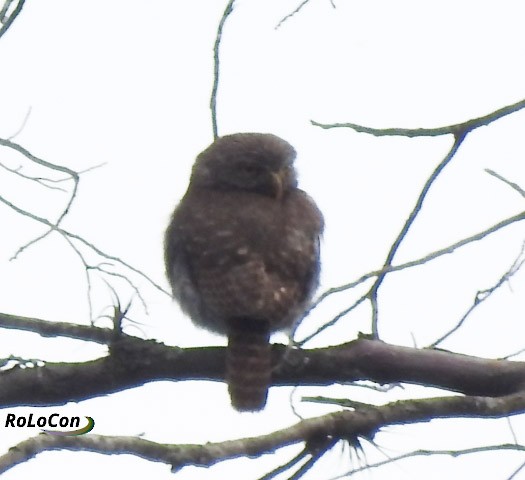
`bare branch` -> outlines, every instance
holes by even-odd
[[[275,27],[275,30],[279,29],[284,23],[298,13],[310,0],[303,0],[293,11],[282,18]]]
[[[68,192],[63,188],[53,185],[49,185],[45,182],[57,182],[56,180],[39,177],[30,176],[22,173],[20,168],[11,168],[1,163],[0,162],[0,167],[7,171],[27,180],[34,181],[44,187],[49,189],[58,190],[64,192]]]
[[[422,350],[391,345],[369,339],[359,339],[349,343],[320,349],[289,349],[286,345],[272,345],[272,384],[291,386],[346,384],[365,380],[382,384],[405,383],[434,387],[465,394],[499,397],[525,390],[525,362],[485,359],[438,350]],[[0,407],[52,405],[62,405],[71,401],[75,402],[132,388],[154,381],[182,381],[189,380],[224,381],[225,347],[177,348],[127,335],[121,335],[109,345],[110,355],[83,363],[47,363],[22,370],[16,367],[3,371],[0,377]],[[87,330],[69,328],[70,337],[90,336]],[[101,341],[102,331],[94,330],[93,341]],[[62,333],[66,334],[66,327],[61,325]],[[22,328],[30,330],[30,325],[26,324]]]
[[[320,439],[318,438],[310,439],[306,441],[306,447],[310,453],[310,457],[293,475],[289,477],[289,480],[298,480],[303,477],[306,473],[312,469],[315,464],[319,460],[338,443],[339,439],[335,439],[329,436]]]
[[[441,249],[437,250],[417,259],[397,265],[393,265],[364,274],[356,280],[340,286],[331,288],[321,294],[312,305],[308,311],[307,315],[311,313],[317,306],[329,297],[333,295],[353,288],[370,279],[378,276],[384,273],[394,272],[422,265],[428,262],[436,259],[444,255],[450,254],[462,247],[471,243],[479,241],[488,236],[514,223],[525,220],[525,211],[508,218],[484,230]]]
[[[171,296],[169,292],[154,281],[148,276],[140,270],[134,267],[126,262],[120,258],[116,256],[111,255],[101,250],[93,244],[89,242],[83,238],[73,233],[60,228],[61,229],[57,229],[58,232],[69,237],[77,240],[87,246],[95,252],[106,259],[114,261],[118,263],[132,271],[140,276],[154,287],[159,291],[169,296]]]
[[[279,449],[293,444],[325,441],[326,448],[321,448],[317,454],[322,454],[337,441],[361,437],[372,439],[379,430],[389,425],[420,423],[436,418],[470,417],[475,418],[496,418],[523,413],[525,409],[525,393],[520,393],[496,399],[476,396],[470,397],[441,397],[429,399],[416,399],[400,401],[376,407],[368,407],[361,410],[350,411],[346,410],[300,421],[293,426],[260,436],[201,445],[193,444],[162,444],[135,437],[106,436],[90,434],[78,437],[56,436],[41,434],[19,443],[6,454],[0,457],[0,474],[23,462],[27,461],[42,452],[53,450],[86,451],[102,454],[131,454],[150,461],[161,462],[171,465],[173,472],[189,465],[208,467],[219,462],[244,456],[252,457],[274,452]],[[509,449],[520,450],[523,448],[513,444]]]
[[[438,455],[456,457],[478,453],[501,451],[525,451],[525,446],[513,444],[501,444],[497,445],[489,445],[458,450],[418,450],[399,455],[380,462],[369,464],[367,466],[355,469],[333,478],[332,480],[337,480],[349,477],[363,471],[384,466],[396,462],[403,460],[420,456],[433,456]]]
[[[417,216],[420,212],[424,201],[432,185],[447,165],[454,157],[465,137],[464,134],[456,134],[454,137],[454,142],[451,148],[445,157],[432,173],[425,183],[419,195],[415,205],[408,217],[403,227],[389,250],[387,257],[383,266],[383,270],[391,265],[394,258],[402,242],[408,233]],[[388,272],[386,272],[377,276],[376,280],[370,290],[369,296],[372,306],[372,334],[375,338],[379,338],[378,327],[378,309],[377,298],[378,290],[382,283]]]
[[[217,113],[217,95],[219,83],[220,69],[220,60],[219,53],[223,29],[227,19],[233,10],[233,5],[235,0],[229,0],[221,18],[218,28],[214,46],[214,78],[210,102],[213,136],[215,140],[218,136]]]
[[[0,28],[0,38],[5,34],[20,13],[24,5],[25,0],[19,0],[16,6],[11,13],[8,13],[9,8],[13,0],[9,0],[5,2],[5,6],[0,13],[0,23],[2,24]]]
[[[8,139],[4,139],[0,138],[0,145],[16,151],[34,163],[48,169],[60,172],[66,174],[67,178],[60,179],[60,181],[69,180],[73,180],[73,186],[69,200],[68,200],[64,209],[55,223],[58,226],[68,212],[76,196],[79,180],[79,174],[73,170],[63,166],[51,163],[36,156],[20,145]],[[45,180],[38,177],[27,177],[35,180],[36,181],[41,180],[39,181]],[[44,179],[52,183],[53,179]]]
[[[101,166],[99,165],[90,167],[81,172],[77,172],[66,167],[49,162],[36,156],[20,145],[11,140],[18,132],[9,139],[0,139],[0,145],[13,150],[21,154],[27,159],[37,165],[61,174],[60,178],[45,178],[22,173],[22,167],[12,168],[2,164],[0,166],[10,172],[25,179],[33,181],[46,188],[58,190],[68,191],[52,184],[69,181],[73,181],[72,187],[65,205],[55,221],[48,220],[18,207],[12,202],[0,196],[0,202],[2,202],[20,214],[45,225],[48,229],[39,235],[20,246],[10,260],[16,259],[25,250],[54,232],[58,232],[75,252],[83,265],[86,273],[87,289],[87,299],[91,321],[93,321],[91,294],[91,285],[90,270],[97,270],[107,275],[118,276],[128,283],[140,299],[147,313],[146,304],[137,286],[129,279],[123,275],[115,272],[105,271],[102,267],[89,265],[82,252],[71,239],[75,238],[95,250],[93,245],[81,238],[59,228],[61,223],[70,210],[76,197],[80,179],[80,173],[85,173]],[[151,283],[154,283],[138,270],[136,272]],[[28,119],[29,111],[24,122]],[[99,255],[103,253],[99,251]]]
[[[299,346],[303,346],[309,341],[314,338],[328,328],[334,325],[338,322],[349,313],[359,306],[363,302],[368,298],[368,294],[365,294],[358,299],[350,306],[339,313],[333,318],[318,328],[312,333],[301,340],[296,342],[294,340],[294,345]],[[292,338],[296,331],[299,325],[295,326],[292,334]]]
[[[310,454],[309,450],[305,447],[300,453],[295,456],[289,461],[282,465],[280,465],[271,471],[259,478],[258,480],[270,480],[274,478],[278,475],[290,469],[296,465]]]
[[[507,360],[514,357],[518,356],[523,353],[525,352],[525,348],[522,348],[510,354],[506,355],[503,357],[500,358],[503,360]]]
[[[329,295],[355,286],[370,278],[376,278],[368,294],[372,309],[371,331],[374,338],[379,338],[378,325],[378,290],[387,274],[396,270],[392,266],[394,257],[420,211],[431,186],[446,166],[453,158],[468,133],[478,127],[487,125],[504,116],[517,111],[525,107],[525,100],[502,108],[484,116],[469,120],[463,123],[432,129],[403,129],[399,128],[383,129],[375,129],[349,123],[327,125],[312,121],[311,124],[326,128],[337,128],[342,127],[351,128],[359,132],[363,132],[379,136],[390,135],[395,135],[411,137],[422,136],[435,136],[449,134],[454,135],[454,143],[446,156],[426,181],[413,209],[390,249],[382,269],[363,276],[358,280],[348,285],[327,291],[314,303],[307,314]],[[518,186],[503,179],[503,180],[521,193]],[[330,321],[330,325],[336,323],[338,319]],[[427,261],[436,257],[428,256]]]
[[[11,135],[8,138],[10,141],[17,137],[24,129],[30,116],[32,111],[31,105],[28,109],[24,118],[18,129]]]
[[[114,338],[114,334],[113,330],[91,326],[80,325],[64,322],[55,322],[3,313],[0,313],[0,328],[4,328],[34,332],[44,337],[58,337],[58,336],[99,343],[104,344],[109,344]]]
[[[525,468],[525,462],[523,462],[508,478],[507,476],[507,480],[511,480],[515,478],[518,473]]]
[[[50,231],[55,231],[64,237],[69,244],[71,239],[77,240],[101,256],[109,260],[115,261],[140,276],[157,289],[167,295],[170,295],[165,289],[155,282],[143,272],[124,261],[118,257],[106,253],[82,237],[78,235],[59,227],[48,220],[44,218],[22,209],[6,199],[0,195],[0,201],[8,206],[20,214],[45,225],[50,227]],[[39,237],[28,244],[26,244],[25,248],[31,244],[42,238],[50,232],[46,232],[45,234]],[[17,253],[18,254],[22,251],[22,247]]]
[[[478,291],[472,304],[453,328],[452,328],[432,343],[426,348],[435,348],[459,329],[474,310],[487,299],[521,269],[525,262],[525,258],[522,258],[525,250],[525,243],[524,243],[518,256],[514,261],[510,268],[502,275],[496,284],[489,288],[484,290]]]
[[[0,145],[1,145],[14,150],[20,153],[27,158],[33,162],[46,168],[64,173],[70,177],[78,181],[78,173],[66,167],[52,163],[35,156],[26,149],[20,145],[7,139],[0,138]]]
[[[517,184],[508,180],[494,171],[490,169],[485,169],[486,172],[491,175],[505,183],[518,192],[521,196],[525,198],[525,190],[524,190]]]
[[[370,134],[376,136],[389,136],[420,137],[424,136],[429,137],[440,136],[449,134],[456,135],[460,133],[467,133],[482,126],[486,126],[495,121],[507,115],[517,112],[525,107],[525,99],[513,104],[503,107],[484,116],[472,119],[462,123],[446,126],[434,128],[418,128],[414,129],[398,128],[390,128],[380,129],[363,126],[352,123],[346,123],[324,124],[311,120],[311,124],[324,129],[339,128],[350,128],[357,132]]]

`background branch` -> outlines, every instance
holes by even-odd
[[[103,454],[131,454],[151,461],[169,463],[174,471],[186,466],[193,465],[207,467],[219,462],[243,456],[252,457],[274,452],[283,447],[299,443],[307,443],[313,440],[316,445],[324,438],[328,449],[338,441],[363,437],[371,440],[381,428],[390,425],[426,422],[436,418],[472,417],[495,418],[523,413],[525,409],[525,392],[495,399],[483,397],[442,397],[427,399],[415,399],[400,401],[376,407],[366,407],[360,410],[346,410],[300,421],[293,426],[260,436],[200,445],[192,444],[176,445],[162,444],[139,438],[129,437],[114,437],[89,434],[78,437],[56,436],[41,434],[19,443],[0,459],[0,474],[44,451],[53,450],[87,451]],[[326,450],[321,449],[318,454],[322,455]],[[313,452],[312,459],[317,456]]]
[[[454,135],[454,143],[445,157],[438,165],[426,181],[418,197],[415,205],[397,237],[394,241],[387,255],[383,268],[383,272],[378,275],[368,294],[372,307],[372,322],[371,327],[373,338],[379,338],[378,325],[378,304],[377,297],[379,288],[388,272],[384,270],[391,266],[394,258],[401,244],[407,235],[416,218],[422,209],[423,203],[432,186],[444,169],[451,161],[457,152],[465,137],[464,133]]]
[[[16,18],[20,13],[24,5],[25,0],[18,0],[15,8],[9,13],[9,10],[14,0],[7,0],[4,2],[4,6],[0,12],[0,38],[4,35],[11,26]]]
[[[455,135],[462,132],[469,132],[482,126],[486,126],[499,119],[525,108],[525,99],[515,103],[505,106],[486,115],[469,120],[461,123],[435,128],[417,128],[413,129],[401,128],[387,128],[381,129],[363,126],[353,123],[343,123],[325,124],[311,120],[311,124],[324,129],[339,128],[349,128],[357,132],[370,134],[376,136],[401,136],[411,138],[424,136],[429,137],[440,136],[450,134]]]
[[[488,236],[512,224],[525,220],[525,211],[508,218],[482,231],[461,240],[441,249],[437,250],[417,259],[406,262],[401,264],[386,266],[382,268],[365,274],[350,283],[331,288],[322,293],[313,303],[306,313],[305,318],[316,308],[329,297],[334,295],[351,289],[370,279],[386,273],[395,272],[422,265],[445,255],[451,254],[458,249],[471,243],[479,241]],[[313,338],[319,333],[330,326],[334,325],[343,316],[339,316],[329,321],[325,328],[323,325],[318,331],[297,343],[302,345]],[[352,309],[357,305],[355,304],[348,308]]]
[[[229,0],[219,23],[214,46],[214,60],[213,83],[210,101],[213,137],[215,140],[218,136],[217,109],[217,95],[219,83],[220,71],[220,57],[219,53],[223,30],[226,21],[233,10],[233,5],[235,0]]]

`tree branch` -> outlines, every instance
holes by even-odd
[[[513,113],[525,108],[525,99],[515,103],[501,108],[486,115],[469,120],[461,123],[435,128],[418,128],[414,129],[400,128],[389,128],[379,129],[360,125],[352,123],[344,123],[324,124],[311,120],[311,124],[324,129],[339,128],[350,128],[357,132],[370,134],[376,136],[402,136],[411,138],[425,136],[429,137],[440,136],[449,134],[456,135],[461,132],[467,133],[482,126],[486,126],[495,121],[505,116]]]
[[[407,400],[390,403],[383,406],[369,406],[354,410],[346,410],[300,421],[293,426],[264,435],[202,445],[192,444],[161,444],[143,439],[131,437],[114,437],[89,434],[79,437],[55,436],[42,434],[19,443],[0,459],[0,474],[44,451],[60,449],[74,451],[86,451],[104,454],[132,454],[148,460],[170,464],[174,471],[189,465],[207,467],[219,462],[243,456],[252,457],[274,452],[283,447],[295,444],[325,439],[334,445],[337,440],[348,441],[355,438],[363,437],[371,440],[380,429],[388,425],[407,424],[425,422],[438,418],[471,417],[496,418],[523,413],[525,409],[525,392],[498,398],[478,397],[445,397]]]
[[[212,124],[213,137],[215,140],[218,136],[217,109],[217,95],[219,83],[220,69],[220,57],[219,53],[223,29],[227,19],[233,10],[233,5],[235,0],[229,0],[219,23],[214,46],[214,62],[213,85],[210,100],[210,104]]]
[[[479,241],[488,236],[514,223],[525,220],[525,211],[508,218],[482,231],[458,241],[448,246],[435,251],[417,259],[406,262],[401,264],[386,266],[380,269],[369,272],[349,283],[328,289],[319,296],[313,303],[306,313],[304,317],[306,317],[316,308],[329,297],[335,294],[340,293],[353,288],[370,279],[389,272],[395,272],[414,267],[419,266],[445,255],[451,254],[458,249],[471,243]],[[295,343],[302,345],[313,338],[315,334]],[[329,327],[338,321],[341,317],[338,316],[335,322],[331,319]],[[323,331],[325,327],[321,327]]]
[[[19,0],[16,6],[10,14],[6,14],[12,1],[13,0],[9,1],[9,0],[4,3],[7,8],[3,8],[0,14],[1,15],[0,22],[1,25],[0,30],[0,37],[2,37],[7,31],[20,13],[24,5],[25,0]]]
[[[394,258],[401,244],[406,237],[416,218],[422,209],[423,203],[433,184],[442,172],[445,167],[451,162],[462,143],[465,138],[466,133],[458,134],[454,134],[454,142],[446,156],[438,165],[426,181],[419,195],[415,204],[400,232],[394,241],[388,253],[382,269],[384,272],[378,275],[368,294],[372,307],[372,334],[375,338],[379,338],[378,323],[378,304],[377,297],[379,288],[389,272],[384,270],[391,266]]]
[[[486,359],[437,350],[422,350],[391,345],[375,340],[359,339],[352,342],[322,349],[290,349],[285,345],[273,344],[273,385],[299,386],[312,385],[327,385],[367,380],[383,384],[403,382],[440,388],[469,395],[500,396],[512,394],[525,389],[525,362]],[[59,405],[72,401],[76,402],[136,387],[152,381],[167,380],[176,381],[193,380],[224,381],[225,347],[185,348],[170,347],[153,341],[127,336],[112,343],[109,356],[82,363],[47,363],[30,368],[15,367],[0,372],[0,407]]]
[[[364,467],[360,467],[351,471],[346,472],[340,476],[334,478],[333,480],[336,480],[342,478],[347,478],[362,471],[369,470],[410,458],[421,456],[432,456],[439,455],[457,457],[464,455],[469,455],[477,453],[500,451],[525,451],[525,446],[517,444],[500,444],[498,445],[490,445],[479,447],[468,448],[459,450],[417,450],[399,455],[376,463],[368,464]]]
[[[87,341],[92,341],[97,343],[108,344],[115,338],[115,332],[111,329],[80,325],[64,322],[52,322],[39,319],[0,313],[0,328],[4,328],[34,332],[44,337],[55,337],[59,336]],[[121,333],[118,335],[126,337],[126,335]]]
[[[275,27],[275,30],[279,29],[285,22],[297,14],[310,0],[302,0],[302,2],[290,13],[289,13],[282,18]]]

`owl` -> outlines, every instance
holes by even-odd
[[[303,315],[318,284],[320,268],[319,243],[323,228],[323,217],[313,200],[297,186],[297,175],[294,167],[295,151],[291,145],[275,135],[260,133],[240,133],[220,137],[199,155],[194,164],[187,192],[175,210],[165,235],[165,261],[167,274],[175,300],[196,325],[228,337],[225,371],[232,404],[238,411],[256,411],[264,408],[272,376],[270,335],[274,332],[291,328]]]

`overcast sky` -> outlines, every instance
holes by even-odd
[[[300,185],[314,197],[326,217],[326,231],[322,245],[323,271],[321,290],[354,280],[381,266],[427,178],[452,145],[452,138],[378,138],[346,129],[322,130],[309,122],[351,122],[372,127],[437,127],[467,120],[525,98],[525,9],[522,1],[476,2],[398,0],[353,1],[314,0],[276,29],[281,19],[298,7],[299,1],[238,0],[223,32],[218,107],[219,134],[247,131],[274,132],[297,148]],[[104,164],[82,175],[78,195],[63,225],[109,254],[118,256],[167,289],[162,260],[162,237],[171,212],[184,193],[194,157],[212,141],[209,101],[213,78],[213,43],[226,1],[28,1],[19,17],[0,41],[2,107],[0,111],[0,137],[12,139],[43,159],[79,171]],[[411,260],[473,234],[523,210],[523,197],[484,171],[488,167],[525,188],[525,112],[518,112],[470,135],[452,163],[436,183],[394,263]],[[290,388],[271,389],[267,410],[242,416],[231,409],[224,384],[160,382],[111,396],[49,409],[10,409],[17,412],[55,412],[93,416],[98,434],[135,435],[165,443],[206,442],[262,434],[297,422],[289,405]],[[519,254],[525,231],[523,225],[516,226],[426,266],[391,275],[380,291],[380,333],[385,341],[401,345],[427,345],[452,327],[471,304],[477,291],[493,286]],[[51,320],[90,324],[85,272],[75,253],[57,236],[50,236],[10,261],[17,248],[44,231],[42,226],[2,206],[0,245],[0,311]],[[107,457],[74,453],[47,453],[3,475],[8,480],[46,476],[88,479],[114,470],[133,479],[145,475],[161,479],[209,479],[242,471],[246,478],[256,478],[285,461],[285,457],[227,462],[208,470],[185,469],[174,478],[167,466],[129,457]],[[500,357],[523,348],[524,274],[493,296],[443,348],[484,357]],[[506,420],[483,421],[464,420],[388,429],[376,439],[388,456],[418,448],[455,448],[513,441]],[[169,297],[134,275],[148,306],[148,315],[135,296],[131,316],[139,325],[128,325],[126,332],[178,346],[224,344],[226,340],[193,328]],[[505,478],[524,460],[517,454],[498,454],[500,475],[488,475],[496,457],[417,459],[365,474],[362,478],[380,479]],[[11,355],[57,361],[80,361],[101,355],[104,350],[84,343],[3,330],[0,357]],[[68,196],[63,192],[45,189],[0,170],[0,190],[5,198],[37,215],[56,220]],[[293,396],[327,394],[380,404],[397,399],[436,395],[435,389],[411,388],[383,394],[358,388],[337,386],[333,388],[302,388]],[[323,346],[353,340],[359,331],[370,332],[370,309],[364,306],[308,345]],[[328,301],[300,329],[305,335],[358,298],[366,286]],[[92,275],[92,318],[108,314],[112,294],[100,276]],[[350,468],[348,452],[335,452],[311,478],[327,479]],[[5,148],[0,150],[0,162],[35,175],[48,173]],[[36,432],[24,429],[2,430],[0,447],[6,448]],[[125,302],[133,296],[128,284],[107,277]],[[298,412],[306,417],[326,413],[326,409],[297,403]],[[523,441],[523,419],[512,419],[517,439]],[[367,449],[368,461],[384,458],[374,447]],[[87,253],[90,262],[97,263],[102,259]]]

